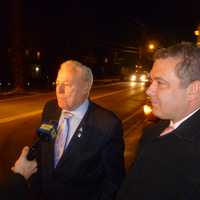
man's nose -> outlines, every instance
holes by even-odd
[[[58,92],[60,93],[64,93],[65,91],[65,89],[64,84],[59,84],[58,87]]]
[[[155,93],[156,87],[154,82],[152,82],[146,91],[146,94],[149,96],[151,96]]]

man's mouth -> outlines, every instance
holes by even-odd
[[[158,100],[156,99],[151,99],[152,106],[153,106],[156,105],[154,106],[158,105]]]

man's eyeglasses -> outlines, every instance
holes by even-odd
[[[67,87],[71,85],[67,82],[63,82],[57,81],[55,83],[56,86],[62,86]]]

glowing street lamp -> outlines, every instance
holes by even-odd
[[[37,51],[36,56],[37,54],[37,59],[39,60],[41,55],[40,51]]]
[[[155,49],[155,45],[153,44],[149,44],[148,48],[151,50],[154,50]]]
[[[33,66],[32,77],[35,78],[39,78],[41,75],[41,66],[36,64]]]
[[[194,32],[194,33],[196,37],[196,44],[199,48],[200,46],[200,23],[197,27],[197,28]]]
[[[36,67],[35,68],[36,73],[40,71],[40,69],[38,66]]]
[[[195,30],[194,32],[195,36],[199,36],[200,32],[199,34],[199,30]]]
[[[156,48],[155,44],[151,42],[151,43],[148,44],[148,50],[152,52],[156,49]]]

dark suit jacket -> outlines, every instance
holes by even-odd
[[[27,182],[24,177],[19,174],[15,174],[11,173],[8,179],[8,180],[1,184],[0,185],[0,199],[3,200],[25,200],[29,199],[29,193],[28,186]]]
[[[169,121],[163,121],[146,129],[142,138],[139,151],[135,162],[123,184],[117,196],[117,200],[132,200],[130,199],[141,200],[147,199],[154,200],[200,200],[200,111],[198,111],[188,119],[182,123],[179,127],[172,132],[159,138],[160,133],[169,125]]]
[[[54,199],[93,200],[99,199],[104,200],[112,200],[118,190],[124,176],[124,159],[123,155],[124,151],[124,144],[122,134],[122,126],[120,120],[111,112],[97,105],[90,101],[88,110],[77,129],[56,168],[54,169],[53,165],[54,139],[50,142],[43,142],[40,147],[41,148],[40,153],[38,177],[36,183],[33,177],[33,188],[36,188],[35,192],[40,194],[45,199]],[[56,100],[47,103],[44,109],[42,117],[42,121],[54,120],[58,121],[62,110],[58,106]],[[78,137],[78,134],[81,133],[81,137]]]

